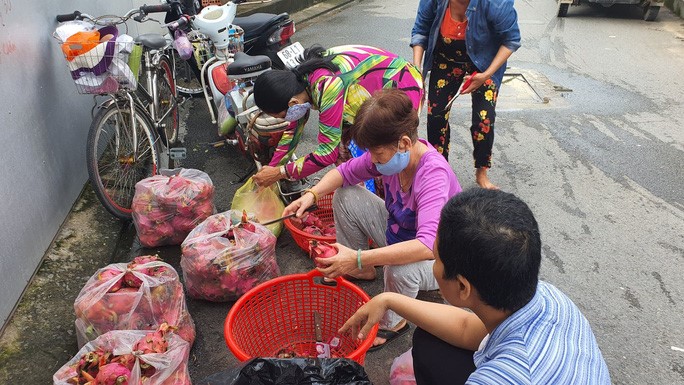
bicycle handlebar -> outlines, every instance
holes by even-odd
[[[56,17],[56,21],[59,22],[63,22],[75,20],[82,15],[80,11],[74,11],[74,12],[70,14],[66,14],[58,15]]]
[[[118,18],[123,22],[124,22],[131,18],[138,22],[143,22],[147,14],[152,13],[164,13],[172,10],[172,6],[169,4],[160,4],[158,5],[144,5],[138,8],[130,10],[126,15]],[[74,13],[58,15],[56,17],[56,22],[65,22],[80,19],[86,19],[96,22],[98,18],[76,11],[72,12]]]
[[[145,14],[152,13],[158,13],[167,12],[171,11],[172,8],[170,4],[160,4],[158,5],[144,5],[140,7],[140,11]]]
[[[178,19],[162,26],[167,27],[174,31],[180,28],[184,27],[190,23],[191,17],[186,15],[183,15]]]

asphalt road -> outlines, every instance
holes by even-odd
[[[567,19],[557,19],[555,1],[516,1],[523,46],[513,55],[500,97],[491,179],[503,189],[518,195],[532,207],[542,231],[544,257],[541,276],[567,293],[590,320],[615,384],[684,384],[684,339],[684,195],[681,190],[684,185],[684,102],[678,97],[684,84],[684,24],[665,8],[655,23],[644,23],[637,7],[572,7]],[[364,0],[300,25],[295,38],[305,46],[317,43],[324,45],[365,44],[383,47],[410,59],[409,39],[417,5],[415,0]],[[202,105],[195,103],[188,118],[190,155],[186,165],[206,170],[221,188],[217,203],[220,209],[229,208],[236,170],[244,171],[248,164],[230,149],[206,149],[201,140],[214,128],[207,124]],[[198,379],[234,361],[217,337],[227,306],[190,301],[200,337],[194,351],[193,378]],[[470,141],[467,127],[469,98],[462,98],[452,110],[452,165],[463,186],[474,186]],[[366,367],[375,384],[385,384],[392,359],[410,346],[408,336],[384,350],[368,355]],[[307,270],[312,265],[286,234],[279,239],[278,254],[281,267],[285,273]],[[316,116],[312,116],[300,153],[314,148]],[[361,286],[373,295],[381,289],[380,282]]]
[[[573,299],[591,323],[615,384],[684,384],[684,350],[684,316],[684,103],[681,97],[684,78],[684,23],[664,7],[656,23],[641,21],[641,10],[634,6],[596,7],[571,7],[567,19],[555,18],[556,6],[553,0],[516,2],[523,45],[509,60],[509,75],[500,93],[491,179],[503,189],[519,196],[531,206],[541,226],[544,256],[541,277],[559,287]],[[416,0],[364,0],[297,30],[297,39],[305,45],[316,43],[329,46],[353,43],[380,46],[411,59],[408,44],[417,6]],[[464,187],[474,184],[468,128],[468,98],[462,98],[452,111],[452,165]]]

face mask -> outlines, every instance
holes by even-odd
[[[399,173],[407,167],[410,159],[410,150],[406,150],[408,151],[402,152],[397,151],[389,161],[383,164],[378,163],[374,163],[378,172],[379,172],[383,175],[388,176],[394,175]]]
[[[301,104],[296,104],[289,107],[286,113],[285,120],[292,122],[297,121],[305,116],[310,109],[312,105],[308,102]]]

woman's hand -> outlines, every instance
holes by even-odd
[[[345,323],[339,330],[339,333],[351,332],[351,336],[361,340],[365,338],[374,326],[376,324],[380,321],[387,310],[387,304],[385,300],[387,293],[382,293],[372,299],[357,310]]]
[[[296,200],[286,207],[283,212],[283,216],[289,215],[296,212],[296,217],[300,218],[305,212],[305,210],[314,204],[315,196],[311,193],[308,192],[303,194],[300,198]]]
[[[463,90],[462,90],[461,94],[468,94],[476,90],[481,87],[490,76],[487,75],[483,73],[478,73],[474,75],[472,75],[468,78],[472,80],[469,86]],[[467,79],[464,79],[463,83],[467,82]]]
[[[317,258],[315,262],[323,267],[316,268],[328,278],[333,278],[347,274],[357,269],[358,269],[357,262],[357,251],[353,250],[338,243],[332,245],[338,249],[338,254],[332,257],[324,258]]]
[[[283,178],[278,167],[264,166],[253,176],[253,180],[259,187],[268,187],[277,182]]]

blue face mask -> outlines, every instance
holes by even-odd
[[[375,162],[375,164],[377,171],[386,176],[395,175],[399,173],[407,167],[410,159],[410,150],[406,150],[408,151],[402,152],[397,151],[389,161],[383,164]]]
[[[311,107],[311,104],[308,102],[301,104],[296,104],[289,107],[286,113],[285,120],[292,122],[297,121],[304,117],[307,114]]]

